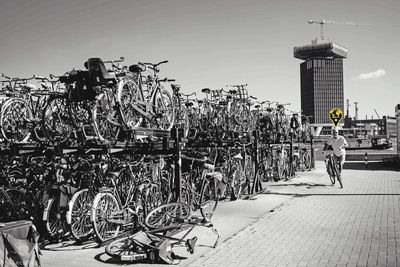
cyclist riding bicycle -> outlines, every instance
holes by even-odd
[[[325,147],[324,145],[323,153],[327,150],[329,146],[331,146],[333,150],[333,154],[336,160],[340,163],[339,166],[339,178],[341,178],[341,172],[343,168],[343,165],[345,161],[346,152],[345,149],[348,145],[347,141],[344,137],[339,135],[338,130],[339,129],[333,128],[332,131],[332,137],[325,142]]]

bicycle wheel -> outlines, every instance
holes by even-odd
[[[231,200],[234,200],[240,197],[241,196],[242,188],[242,184],[244,184],[246,179],[245,174],[243,171],[241,166],[238,166],[242,163],[238,162],[234,165],[236,165],[236,168],[232,175],[230,187],[231,187],[231,197],[230,195]]]
[[[118,85],[117,96],[117,102],[121,110],[122,115],[124,123],[127,127],[131,129],[140,126],[143,121],[143,118],[140,112],[137,111],[137,109],[146,109],[143,105],[143,95],[139,86],[135,80],[127,78],[120,81]]]
[[[189,117],[188,112],[186,107],[181,107],[181,109],[180,110],[176,110],[175,121],[174,123],[176,128],[181,129],[183,129],[183,138],[187,138],[189,134],[190,128],[191,127]]]
[[[93,107],[92,116],[93,123],[95,132],[98,139],[102,142],[111,142],[116,140],[119,132],[122,125],[121,122],[122,122],[119,110],[116,103],[115,98],[112,92],[107,92],[99,95],[96,99],[96,101]]]
[[[127,258],[129,257],[130,261],[145,259],[147,257],[146,255],[146,251],[142,249],[144,248],[135,242],[134,241],[134,236],[127,236],[129,237],[124,237],[120,239],[118,239],[112,242],[108,245],[106,246],[105,251],[110,257],[121,259],[122,257]]]
[[[331,160],[330,162],[329,160],[327,166],[327,171],[330,179],[332,183],[333,186],[335,183],[335,176],[336,172],[335,174],[332,164]]]
[[[26,101],[22,99],[18,98],[13,98],[6,102],[3,106],[1,110],[0,117],[0,125],[1,133],[4,139],[8,142],[25,142],[29,139],[31,134],[31,130],[29,124],[32,121],[33,117],[32,111]]]
[[[335,161],[334,166],[334,172],[337,179],[341,187],[342,189],[343,187],[343,185],[341,177],[339,173],[339,167]]]
[[[98,241],[103,242],[109,239],[113,238],[117,236],[120,228],[120,225],[117,220],[113,221],[115,214],[120,212],[121,208],[115,196],[111,193],[107,192],[108,193],[99,193],[95,196],[92,207],[91,214],[91,219],[96,237]]]
[[[160,129],[165,130],[169,130],[173,127],[175,118],[173,102],[173,100],[171,96],[168,91],[163,88],[162,88],[157,91],[153,101],[153,111],[155,115],[155,126]]]
[[[243,183],[242,181],[242,193],[245,194],[251,194],[251,184],[255,177],[255,165],[253,159],[250,155],[246,155],[246,159],[244,169],[245,175],[245,179]]]
[[[178,220],[184,220],[190,216],[190,208],[187,204],[179,202],[175,202],[173,203],[168,203],[160,206],[154,209],[146,216],[145,221],[145,225],[150,228],[161,228],[178,223],[182,223]]]
[[[208,220],[210,220],[218,204],[219,198],[217,188],[217,186],[215,182],[215,179],[211,178],[212,179],[204,179],[203,181],[200,198],[199,202],[200,204],[200,211],[202,215],[202,216]]]
[[[308,151],[304,151],[302,155],[302,161],[304,166],[304,170],[306,171],[310,171],[311,169],[311,157],[309,152]]]
[[[44,215],[46,223],[45,223],[48,234],[53,237],[56,236],[64,236],[69,234],[69,228],[65,217],[65,213],[59,206],[60,202],[59,200],[59,196],[56,196],[56,197],[49,199],[48,204],[45,210]]]
[[[90,219],[91,211],[91,207],[93,202],[94,196],[92,192],[87,189],[82,189],[77,192],[73,195],[69,204],[69,209],[67,212],[67,221],[69,225],[70,223],[71,233],[77,241],[83,240],[93,233],[92,223]]]
[[[11,189],[7,189],[5,192],[6,197],[4,199],[5,202],[2,202],[2,204],[7,204],[9,205],[5,205],[6,209],[5,212],[7,215],[5,219],[8,221],[20,220],[25,219],[29,219],[29,214],[26,205],[26,196],[21,190],[12,188]]]
[[[73,131],[73,127],[70,123],[70,113],[69,106],[67,103],[67,99],[63,97],[57,97],[55,98],[51,98],[48,102],[42,113],[42,127],[44,130],[45,135],[47,139],[54,142],[58,142],[62,143],[68,140],[70,136]]]

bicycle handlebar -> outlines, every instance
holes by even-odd
[[[163,60],[165,61],[162,61],[158,63],[154,64],[155,63],[143,62],[144,63],[139,62],[139,64],[142,64],[147,65],[153,68],[154,68],[162,64],[170,62],[167,60]]]

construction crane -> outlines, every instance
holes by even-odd
[[[335,24],[342,25],[359,26],[366,26],[370,24],[360,24],[352,22],[334,21],[322,19],[323,20],[308,20],[308,24],[318,24],[320,25],[320,29],[321,41],[325,40],[324,39],[324,35],[323,28],[325,24]]]
[[[376,114],[378,119],[381,119],[378,113],[374,107],[375,114]]]

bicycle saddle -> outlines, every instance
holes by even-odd
[[[205,88],[201,89],[201,93],[202,92],[207,94],[211,92],[212,91],[208,88]]]
[[[228,105],[228,102],[226,101],[219,101],[218,104],[222,106],[224,106]]]
[[[178,92],[179,92],[180,89],[180,85],[176,84],[171,84],[171,86],[173,90],[173,91]]]
[[[228,91],[230,92],[228,93],[233,94],[237,94],[237,90],[232,90],[234,89]]]
[[[135,65],[131,65],[129,68],[129,71],[136,73],[144,72],[146,69],[145,65],[139,64],[133,64]]]
[[[191,239],[186,240],[186,243],[187,251],[191,253],[189,254],[193,254],[194,252],[195,245],[197,241],[197,237],[196,236]]]

